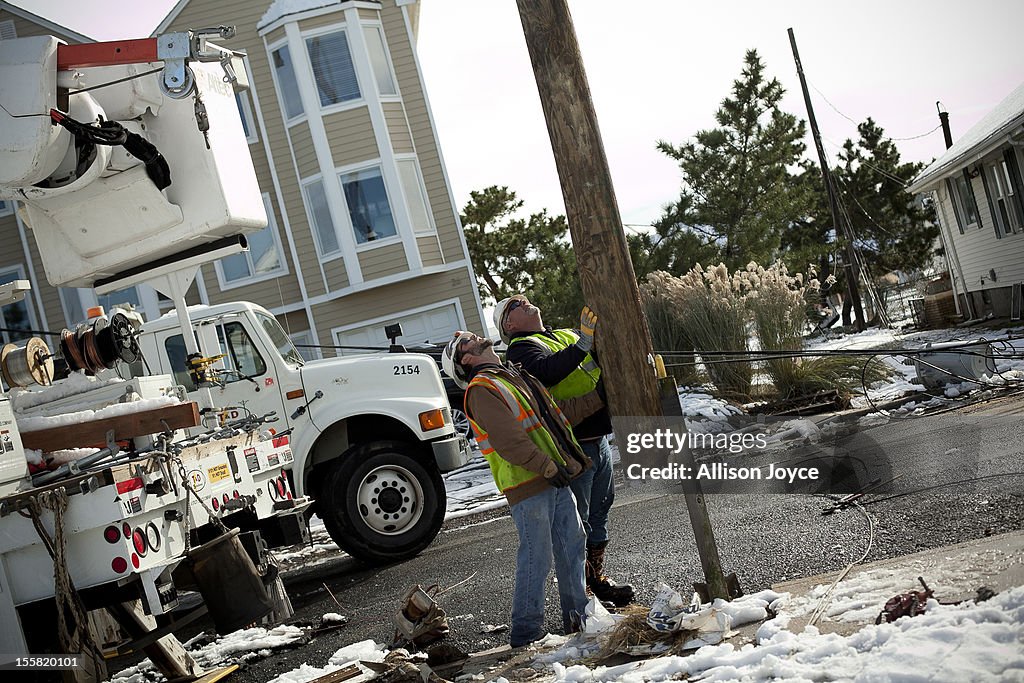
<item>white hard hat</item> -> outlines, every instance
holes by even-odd
[[[465,370],[462,365],[456,362],[455,357],[458,352],[458,347],[463,339],[471,337],[472,333],[458,330],[443,350],[441,356],[441,360],[442,370],[462,389],[466,389],[468,385],[468,381]]]
[[[498,302],[494,310],[493,317],[493,322],[497,329],[502,340],[506,345],[510,343],[510,337],[504,328],[503,323],[506,312],[509,305],[513,300],[520,300],[527,301],[527,298],[521,294],[517,294],[504,299]]]

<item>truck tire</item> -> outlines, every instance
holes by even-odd
[[[411,455],[413,448],[410,444],[391,441],[374,441],[353,447],[340,457],[325,477],[317,507],[331,538],[350,555],[369,564],[380,564],[403,560],[413,556],[428,546],[440,531],[446,508],[446,490],[439,471],[433,465]]]

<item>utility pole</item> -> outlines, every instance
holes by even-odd
[[[859,283],[859,270],[854,246],[852,229],[840,215],[834,184],[821,140],[795,39],[793,29],[789,28],[788,33],[808,115],[809,123],[817,153],[828,198],[833,225],[837,231],[837,236],[841,232],[846,242],[844,260],[844,268],[848,300],[852,303],[856,317],[855,329],[859,332],[865,330],[865,317],[858,287]]]
[[[611,415],[621,417],[663,416],[658,383],[648,359],[652,346],[629,253],[606,158],[567,0],[517,0],[518,7],[547,125],[561,185],[583,293],[600,318],[598,332],[601,366]],[[729,598],[703,495],[686,494],[686,503],[711,597]],[[667,406],[681,412],[673,382]]]
[[[517,0],[560,180],[583,295],[599,317],[598,333],[601,367],[607,391],[610,412],[617,416],[661,416],[658,387],[648,357],[653,350],[628,249],[592,100],[566,0]]]

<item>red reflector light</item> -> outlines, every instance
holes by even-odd
[[[222,497],[222,501],[226,506],[229,502],[229,497],[227,493],[224,493]]]
[[[276,481],[278,496],[282,499],[284,499],[286,495],[286,488],[285,483],[283,477],[276,479]]]
[[[107,526],[104,531],[104,539],[109,543],[116,543],[120,540],[121,536],[121,532],[117,527],[113,526]]]
[[[240,498],[240,493],[238,490],[234,490],[232,496],[232,497],[236,499]]]
[[[137,477],[129,479],[116,483],[117,494],[123,494],[135,490],[143,488],[144,484],[141,477]]]
[[[275,448],[289,445],[289,435],[285,435],[280,437],[274,437],[272,440],[272,444]]]
[[[138,569],[140,565],[140,560],[138,555],[134,553],[132,553],[131,557],[131,561],[134,568]]]
[[[214,511],[220,510],[219,509],[220,505],[219,501],[215,496],[212,500],[212,507]]]
[[[131,538],[132,533],[132,528],[128,522],[124,522],[122,525],[122,532],[125,539]]]
[[[111,565],[111,569],[116,573],[122,573],[126,571],[128,566],[128,563],[126,559],[122,557],[117,557],[112,560]]]
[[[145,534],[141,528],[136,528],[133,532],[132,540],[135,549],[139,556],[145,557],[148,549]]]

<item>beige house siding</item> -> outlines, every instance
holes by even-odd
[[[320,169],[308,123],[303,122],[290,127],[288,132],[290,137],[299,178],[304,179],[318,174]]]
[[[268,45],[272,45],[277,42],[284,40],[286,35],[284,27],[280,27],[272,31],[265,36],[266,42]]]
[[[54,327],[63,327],[65,323],[65,317],[59,295],[59,290],[48,283],[38,247],[34,236],[27,236],[27,240],[34,270],[37,280],[33,282],[33,287],[39,289],[39,295],[42,299],[45,315],[45,322],[51,331]],[[26,277],[31,277],[31,272],[28,268],[28,264],[25,264]],[[26,225],[26,233],[32,232]],[[24,262],[23,251],[20,260]],[[40,317],[40,325],[44,322]]]
[[[367,107],[363,106],[331,114],[323,117],[325,132],[330,144],[331,153],[335,167],[342,167],[368,160],[379,158],[380,154],[374,134],[373,126]]]
[[[284,328],[288,334],[295,334],[310,330],[311,328],[307,317],[305,311],[293,311],[284,314],[280,314],[276,316],[278,320]]]
[[[453,271],[424,276],[345,296],[339,302],[330,302],[313,307],[313,316],[321,343],[328,344],[333,343],[331,329],[358,324],[364,321],[405,311],[428,306],[440,300],[455,298],[459,300],[467,328],[476,331],[483,331],[482,321],[477,311],[473,288],[465,269],[458,269]],[[330,349],[324,349],[325,355],[334,355]]]
[[[358,257],[364,280],[369,281],[408,271],[409,267],[403,244],[398,243],[361,252]]]
[[[382,106],[394,154],[413,153],[415,149],[410,132],[403,105],[395,102],[384,102]]]
[[[429,202],[446,262],[451,262],[464,258],[455,215],[451,202],[426,104],[423,88],[402,10],[391,2],[387,2],[382,15],[388,43],[414,144],[418,157]]]
[[[330,291],[339,291],[349,286],[349,280],[343,259],[339,258],[324,263],[323,267],[327,280]]]
[[[302,20],[298,24],[300,31],[313,30],[329,26],[344,25],[345,23],[344,15],[339,12],[332,12],[327,14]]]
[[[376,10],[372,10],[364,8],[360,8],[358,11],[359,16],[362,20],[379,21],[380,19],[380,12]]]
[[[428,235],[430,236],[417,237],[417,246],[419,250],[423,266],[426,267],[437,265],[442,265],[444,261],[439,245],[438,241],[435,235]]]

